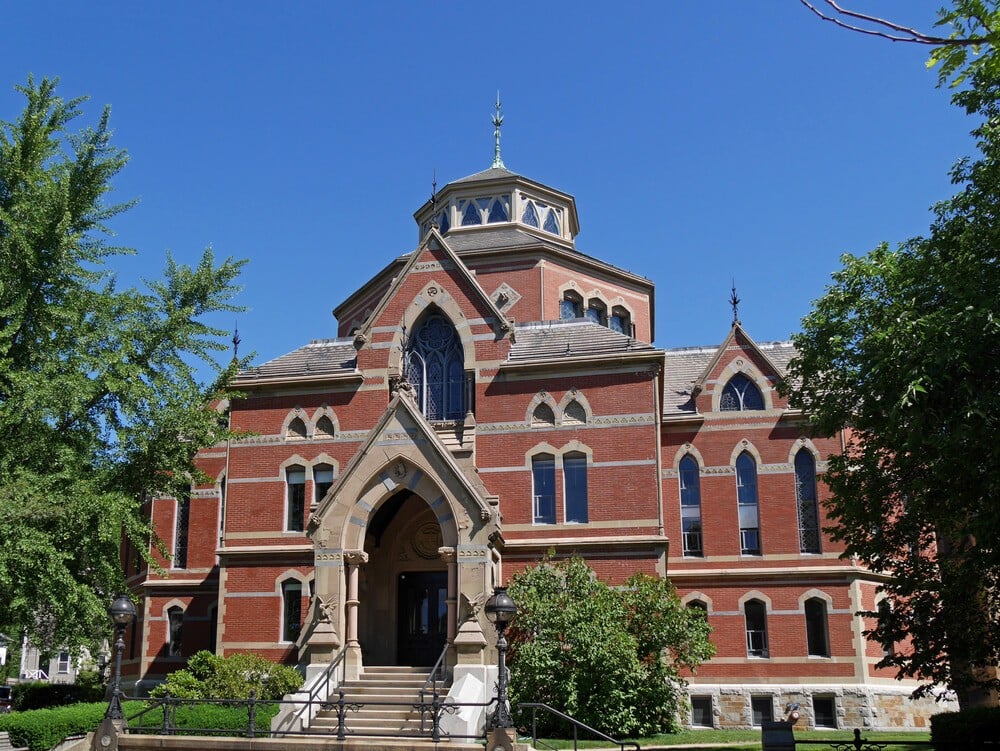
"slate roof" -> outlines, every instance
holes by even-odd
[[[664,356],[665,363],[664,378],[663,412],[665,417],[696,413],[692,396],[692,386],[718,351],[719,345],[710,346],[667,349]],[[790,341],[756,343],[757,347],[772,362],[782,375],[787,371],[788,364],[795,354],[795,349]]]
[[[485,170],[451,182],[450,185],[501,178],[518,177],[520,175],[504,168],[496,167],[492,167]]]
[[[312,340],[309,344],[257,366],[241,372],[236,379],[236,384],[251,384],[257,379],[302,376],[340,375],[356,372],[356,351],[353,345],[353,338]]]
[[[556,248],[565,249],[564,245],[554,242],[549,242],[530,233],[514,227],[500,227],[491,229],[486,228],[450,233],[445,235],[445,242],[457,253],[467,250],[510,248],[536,246],[542,245]]]
[[[585,318],[577,319],[534,322],[515,325],[515,343],[510,350],[507,363],[540,360],[551,360],[555,362],[569,358],[606,354],[657,350],[652,345],[638,341]]]

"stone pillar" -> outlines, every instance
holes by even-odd
[[[457,631],[458,614],[457,609],[458,587],[457,564],[457,557],[455,548],[449,547],[442,547],[437,550],[442,558],[447,564],[447,640],[449,644],[453,644]]]
[[[346,632],[345,636],[347,673],[349,678],[356,678],[363,668],[361,648],[358,638],[359,574],[359,567],[368,561],[368,554],[361,550],[345,550],[344,555],[346,574],[347,595],[345,603],[346,609]]]

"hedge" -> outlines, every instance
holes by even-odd
[[[24,711],[82,703],[97,703],[103,701],[105,697],[105,689],[102,685],[91,683],[57,684],[45,682],[18,683],[12,687],[12,708],[16,711]]]
[[[106,702],[79,704],[0,715],[0,730],[8,730],[13,746],[27,746],[32,751],[48,751],[68,736],[89,733],[101,723],[108,706]],[[229,735],[241,735],[247,728],[247,707],[204,704],[178,706],[175,717],[175,726],[179,729],[217,728],[232,731]],[[139,731],[140,725],[148,732],[155,732],[162,724],[162,709],[156,708],[145,714],[141,720],[133,719],[129,723],[130,729]],[[270,727],[270,719],[279,709],[279,704],[262,702],[257,705],[256,729],[263,735]],[[127,701],[122,705],[127,718],[133,718],[149,704],[143,701]]]
[[[936,714],[931,717],[931,740],[941,748],[968,749],[986,748],[985,743],[989,740],[993,745],[1000,736],[1000,707],[983,707],[967,709],[957,712],[951,712]]]

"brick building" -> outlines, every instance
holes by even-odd
[[[131,635],[126,664],[141,687],[155,683],[198,649],[255,651],[277,661],[319,668],[343,651],[349,673],[367,665],[430,665],[444,652],[456,674],[489,679],[494,636],[480,609],[493,587],[547,552],[582,554],[605,580],[619,583],[636,571],[671,577],[687,605],[705,609],[719,653],[691,678],[692,725],[749,726],[779,715],[786,702],[798,701],[809,725],[899,727],[923,725],[932,705],[907,699],[912,687],[875,668],[884,646],[866,641],[856,610],[875,607],[877,581],[822,533],[825,460],[842,438],[810,439],[804,419],[775,390],[793,353],[789,342],[756,343],[737,321],[711,346],[664,350],[654,346],[652,282],[576,250],[578,223],[574,197],[507,170],[498,158],[491,169],[451,183],[416,212],[418,247],[393,261],[335,309],[339,337],[311,343],[239,375],[234,386],[243,394],[226,407],[232,427],[248,437],[201,450],[198,464],[214,482],[193,488],[189,498],[152,500],[151,517],[173,556],[162,561],[168,574],[137,570],[131,582],[142,598],[140,619]]]

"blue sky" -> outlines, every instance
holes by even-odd
[[[249,258],[241,302],[251,309],[237,318],[245,352],[256,351],[258,363],[335,332],[331,310],[393,257],[416,247],[417,231],[411,215],[430,195],[432,170],[442,184],[489,167],[492,157],[492,106],[498,88],[504,104],[503,158],[508,168],[576,196],[581,225],[577,249],[653,279],[657,298],[656,343],[664,347],[717,344],[729,330],[729,284],[736,279],[744,327],[759,341],[787,338],[826,286],[842,252],[865,253],[883,240],[893,243],[927,231],[930,206],[952,193],[947,171],[958,157],[971,151],[970,122],[925,68],[927,49],[852,35],[820,21],[796,0],[489,3],[399,2],[35,2],[5,6],[0,42],[0,119],[14,120],[23,103],[12,87],[28,76],[60,76],[63,97],[90,94],[89,119],[110,103],[117,142],[133,159],[115,183],[118,196],[142,201],[113,224],[120,242],[140,252],[115,264],[124,283],[159,274],[167,248],[180,260],[193,263],[207,244],[219,255]],[[938,1],[855,0],[847,4],[928,28]]]

